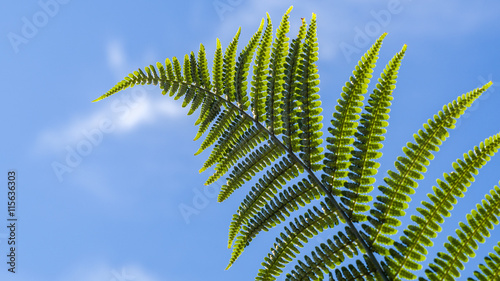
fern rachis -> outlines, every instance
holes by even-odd
[[[343,88],[326,137],[326,153],[321,145],[323,141],[317,60],[316,18],[314,13],[308,27],[304,19],[296,38],[288,38],[290,7],[282,18],[273,41],[273,27],[269,14],[239,55],[237,50],[241,28],[224,52],[218,39],[211,74],[208,68],[205,48],[202,44],[196,56],[193,51],[185,56],[182,65],[176,57],[132,73],[96,101],[138,84],[154,84],[176,99],[183,98],[183,107],[190,106],[188,114],[200,112],[195,124],[200,127],[194,140],[205,137],[196,155],[212,146],[210,154],[200,172],[215,165],[215,173],[207,179],[209,185],[227,173],[227,181],[217,199],[224,201],[237,189],[251,182],[255,184],[236,212],[230,225],[228,245],[233,251],[229,266],[233,263],[261,230],[267,230],[289,220],[293,220],[278,237],[277,243],[258,274],[257,280],[275,280],[290,261],[298,259],[295,269],[285,276],[287,280],[360,279],[400,280],[417,278],[411,271],[418,270],[427,250],[419,244],[431,245],[432,230],[437,231],[458,196],[471,181],[470,173],[476,173],[500,147],[499,134],[487,139],[461,160],[454,163],[454,175],[447,174],[429,196],[430,200],[417,210],[423,217],[411,217],[417,225],[409,225],[397,243],[390,236],[397,232],[410,201],[433,156],[448,136],[456,121],[489,86],[491,82],[460,97],[447,105],[415,135],[415,143],[409,143],[402,149],[405,155],[396,159],[395,168],[378,188],[382,193],[373,204],[369,204],[379,166],[380,150],[386,129],[390,103],[400,65],[406,51],[406,45],[389,61],[365,106],[364,102],[385,32],[361,59],[349,80]],[[495,187],[485,202],[471,213],[468,223],[492,228],[499,214]],[[462,264],[441,253],[425,272],[431,281],[455,277]],[[472,233],[466,223],[459,226],[468,236],[460,234],[461,242],[452,237],[448,250],[469,255],[476,241],[482,242],[487,232],[482,226]],[[301,243],[310,243],[310,238],[326,230],[336,231],[332,241],[320,245],[308,256],[299,259]],[[475,276],[494,276],[483,265]],[[486,264],[491,267],[493,263],[487,260]]]

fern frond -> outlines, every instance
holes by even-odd
[[[193,66],[192,62],[193,63],[192,57],[190,55],[186,55],[184,59],[184,75],[186,78],[186,82],[190,84],[189,85],[183,100],[182,107],[185,107],[191,103],[196,95],[196,88],[192,87],[189,86],[195,83],[194,82],[193,72],[196,72],[196,63],[195,61]],[[170,66],[170,63],[166,64],[168,66]]]
[[[357,246],[356,239],[348,227],[345,230],[346,234],[339,232],[333,237],[333,241],[329,238],[326,243],[323,243],[308,255],[304,256],[303,260],[299,260],[292,272],[286,275],[286,280],[294,281],[299,280],[322,280],[325,278],[324,274],[330,273],[330,270],[335,268],[345,261],[346,257],[351,258],[358,255],[359,251]]]
[[[148,66],[150,67],[145,67],[145,70],[148,75],[149,76],[153,78],[150,83],[152,83],[154,85],[158,85],[159,79],[159,77],[154,66],[150,65]]]
[[[211,90],[211,85],[209,72],[208,67],[208,61],[207,61],[205,48],[203,44],[200,44],[200,49],[199,49],[197,62],[198,68],[199,85],[203,87],[208,90]]]
[[[223,60],[223,66],[224,88],[224,94],[227,100],[231,102],[235,102],[235,91],[236,93],[235,84],[235,63],[238,42],[241,31],[241,28],[239,28],[236,34],[231,42],[226,49]]]
[[[484,259],[486,265],[482,264],[478,265],[481,272],[477,271],[474,271],[474,274],[477,279],[481,281],[500,280],[500,241],[494,248],[495,253],[490,252]],[[468,277],[468,281],[473,281],[474,279]]]
[[[376,275],[376,269],[373,265],[368,257],[365,255],[363,255],[364,261],[356,260],[356,266],[349,264],[347,268],[345,266],[340,269],[335,269],[335,275],[337,279],[333,279],[333,274],[330,273],[330,281],[336,280],[340,281],[349,280],[349,281],[354,280],[380,280],[378,275]]]
[[[381,143],[384,139],[383,135],[385,134],[388,123],[390,108],[392,97],[392,93],[395,87],[398,71],[406,50],[406,45],[404,45],[401,51],[395,55],[387,65],[382,74],[365,108],[366,113],[361,114],[361,121],[355,134],[356,140],[353,144],[355,148],[352,152],[351,164],[349,168],[350,171],[348,175],[352,182],[346,182],[345,186],[347,190],[343,190],[341,200],[349,210],[350,214],[354,221],[365,221],[366,217],[363,213],[369,210],[367,203],[372,202],[372,196],[365,195],[373,190],[374,178],[380,165],[373,160],[380,158],[381,154],[379,151],[382,147]]]
[[[158,70],[159,71],[154,73],[159,73],[160,86],[159,84],[160,89],[164,89],[163,88],[161,81],[166,81],[167,79],[167,78],[165,74],[165,70],[163,64],[159,62],[156,63],[156,65]],[[130,78],[134,77],[133,74],[129,74],[129,75],[130,76],[125,78]],[[164,95],[167,93],[164,91],[162,91],[162,94]],[[182,81],[183,80],[181,76],[181,79],[178,80]],[[175,56],[174,58],[176,59]]]
[[[209,108],[201,111],[203,112],[207,109],[206,115],[203,120],[200,120],[201,124],[197,133],[194,139],[195,141],[202,136],[218,115],[221,111],[221,102],[217,99],[209,95],[210,100],[204,104]],[[214,94],[220,96],[223,90],[222,75],[222,51],[220,41],[221,40],[217,39],[216,44],[216,51],[214,56],[213,69],[213,88]],[[176,71],[176,79],[183,79],[180,75],[180,67],[177,71],[176,60],[178,65],[178,60],[174,58],[174,68]],[[200,118],[204,115],[200,112]]]
[[[331,123],[333,127],[327,128],[332,137],[327,137],[326,141],[328,143],[326,147],[329,152],[325,153],[324,166],[322,179],[328,186],[334,189],[334,193],[338,194],[346,181],[345,179],[348,175],[348,170],[353,149],[354,137],[358,125],[357,121],[360,117],[363,96],[367,91],[368,84],[372,76],[373,69],[378,58],[378,54],[386,34],[385,32],[362,57],[349,80],[345,85],[341,94],[341,98],[337,102],[336,111],[333,115]]]
[[[184,75],[183,76],[183,81],[186,83],[182,83],[179,90],[174,98],[176,101],[180,98],[185,95],[187,96],[191,88],[188,86],[192,85],[191,71],[190,64],[189,56],[186,54],[184,57],[183,65],[182,70]],[[184,108],[187,104],[184,100],[182,106]],[[166,94],[165,89],[164,88],[163,94],[165,95]],[[187,100],[187,97],[183,98]],[[161,85],[160,88],[162,88]],[[169,80],[164,80],[167,81]]]
[[[228,268],[232,265],[241,254],[246,246],[263,230],[266,231],[287,219],[283,214],[288,212],[292,212],[298,209],[297,205],[304,206],[314,199],[318,199],[318,194],[316,190],[311,190],[316,188],[308,180],[304,179],[297,185],[301,188],[295,192],[288,192],[289,197],[281,196],[281,206],[272,206],[273,202],[272,201],[264,207],[260,209],[258,213],[249,218],[246,225],[242,225],[239,233],[240,235],[236,237],[230,262]],[[294,188],[289,188],[287,191],[296,190],[295,185]]]
[[[233,119],[231,123],[226,130],[221,132],[221,136],[218,138],[217,145],[213,148],[211,153],[203,165],[202,171],[210,167],[218,162],[222,159],[226,152],[228,148],[236,142],[241,136],[251,125],[251,120],[246,116],[241,116],[236,114],[232,115],[232,111],[225,115],[229,118],[226,119]]]
[[[335,277],[340,280],[395,280],[414,277],[410,271],[419,268],[425,248],[440,229],[439,225],[455,203],[457,196],[461,196],[477,171],[500,146],[500,134],[487,140],[454,164],[455,172],[444,177],[422,208],[418,209],[422,217],[412,217],[416,225],[409,226],[398,244],[390,238],[408,206],[409,199],[439,146],[448,136],[448,129],[453,128],[456,120],[492,83],[464,95],[446,106],[415,135],[415,143],[408,143],[395,165],[395,172],[390,171],[385,186],[379,187],[383,194],[370,211],[368,193],[372,191],[387,122],[392,93],[406,46],[388,63],[362,114],[362,106],[382,42],[386,34],[382,35],[362,58],[343,89],[334,114],[326,147],[329,153],[323,154],[321,104],[319,100],[318,50],[315,13],[308,26],[303,19],[297,38],[288,43],[290,7],[284,15],[273,39],[273,26],[268,13],[265,29],[263,19],[258,29],[237,57],[240,28],[224,52],[218,39],[210,75],[205,47],[201,43],[197,55],[193,52],[187,54],[182,65],[175,57],[133,72],[96,100],[100,100],[126,88],[146,84],[158,85],[164,94],[181,100],[183,107],[189,107],[188,115],[200,110],[195,125],[200,126],[194,140],[206,136],[196,154],[213,147],[200,172],[215,165],[215,172],[206,180],[209,185],[230,172],[217,200],[224,201],[237,189],[253,179],[257,182],[238,209],[230,225],[228,246],[233,248],[228,268],[261,231],[267,231],[291,218],[295,218],[279,237],[259,272],[257,280],[274,280],[283,273],[282,269],[298,255],[299,249],[318,233],[342,223],[347,225],[346,231],[339,233],[299,261],[287,280],[321,280]],[[499,216],[500,188],[496,187],[493,193],[467,217],[468,224],[461,224],[456,238],[450,238],[446,246],[448,254],[441,253],[426,273],[432,278],[452,278],[474,252],[476,241],[482,242]],[[294,212],[319,199],[321,207],[309,209],[297,217]],[[374,253],[394,255],[379,263]],[[365,232],[360,232],[354,222],[370,221],[362,226]],[[323,169],[320,181],[314,173]],[[484,276],[493,276],[483,267]],[[343,204],[339,204],[334,195],[339,196]],[[352,261],[342,264],[348,256]],[[395,245],[388,250],[383,245]],[[248,77],[252,65],[252,78]]]
[[[165,61],[165,73],[167,80],[163,80],[165,81],[162,83],[167,83],[170,85],[170,89],[169,96],[172,96],[176,93],[179,88],[179,82],[176,78],[174,72],[173,65],[169,59],[167,58]],[[167,86],[164,90],[166,91],[168,87]],[[149,71],[147,71],[148,73],[149,75]]]
[[[262,19],[261,23],[257,31],[250,40],[241,53],[236,64],[235,81],[235,101],[238,106],[243,110],[247,110],[249,106],[247,88],[247,80],[249,68],[256,48],[258,44],[259,38],[261,35],[264,24],[264,19]]]
[[[299,175],[298,169],[296,167],[294,162],[285,157],[280,162],[276,164],[271,170],[266,173],[252,189],[243,201],[235,214],[230,225],[229,231],[228,248],[230,248],[236,236],[240,230],[242,225],[247,223],[250,218],[255,216],[272,198],[276,198],[275,194],[289,181]],[[317,191],[306,179],[290,188],[290,192],[285,192],[285,197],[290,201],[297,197],[302,196],[315,197],[319,199],[320,195]]]
[[[443,107],[443,110],[438,112],[433,119],[424,124],[424,130],[419,130],[418,134],[414,135],[416,144],[410,142],[402,149],[407,157],[400,156],[394,164],[398,172],[388,171],[389,177],[383,179],[388,186],[379,186],[379,189],[384,195],[377,197],[377,202],[373,203],[375,208],[370,211],[371,215],[368,219],[372,226],[366,225],[362,226],[372,239],[373,246],[377,252],[383,255],[387,255],[388,251],[385,245],[393,245],[393,240],[386,235],[396,234],[396,227],[401,224],[398,218],[405,215],[404,210],[408,208],[408,202],[410,202],[410,195],[414,193],[418,185],[415,180],[422,179],[427,166],[433,158],[432,151],[438,151],[441,144],[449,137],[448,129],[453,129],[456,121],[465,111],[491,84],[491,82],[482,87],[478,88],[459,97],[454,101]]]
[[[190,69],[189,67],[190,75],[193,84],[197,85],[201,85],[200,81],[199,72],[199,66],[196,57],[195,53],[192,51],[189,55],[189,59]],[[174,76],[171,63],[169,61],[167,69],[167,76],[169,80]],[[204,48],[202,44],[200,44],[200,51],[201,53],[201,49]]]
[[[460,229],[455,230],[458,238],[450,236],[448,238],[449,242],[445,243],[446,253],[440,252],[438,256],[425,272],[427,276],[430,280],[448,280],[460,277],[460,270],[464,269],[463,263],[467,262],[469,257],[474,257],[478,247],[477,242],[484,243],[486,237],[490,237],[490,232],[499,222],[498,218],[500,215],[500,188],[496,185],[485,197],[480,204],[477,204],[476,208],[466,216],[467,223],[459,222]]]
[[[221,190],[218,197],[218,202],[221,202],[228,198],[234,191],[243,185],[245,181],[249,181],[257,173],[261,171],[268,166],[285,152],[279,146],[272,144],[264,144],[264,145],[254,150],[243,162],[236,165],[227,180],[227,184],[222,186]]]
[[[182,75],[182,68],[178,59],[176,58],[178,57],[174,57],[172,58],[174,71],[175,77],[175,81],[179,81],[180,82],[184,81],[184,79]]]
[[[321,122],[323,118],[320,114],[322,111],[320,104],[318,92],[319,77],[317,67],[315,63],[318,59],[318,47],[316,29],[316,15],[313,13],[310,25],[305,36],[303,52],[301,55],[301,61],[299,73],[301,77],[300,102],[301,102],[298,122],[301,132],[299,136],[301,140],[299,147],[300,151],[299,156],[309,169],[313,171],[317,171],[321,169],[322,165],[317,163],[323,159],[322,148],[320,146],[322,142]]]
[[[224,157],[221,162],[218,163],[215,169],[216,172],[211,176],[208,179],[204,185],[208,185],[216,181],[227,172],[230,168],[234,166],[238,160],[242,158],[249,153],[258,145],[263,141],[268,139],[268,135],[261,129],[254,126],[249,128]]]
[[[320,198],[320,196],[324,196],[324,192],[321,190],[315,190],[316,187],[310,184],[311,178],[310,178],[301,185],[289,187],[274,197],[274,199],[270,201],[254,216],[259,218],[258,228],[262,228],[266,230],[271,228],[286,220],[286,218],[290,217],[292,212],[299,210],[300,207],[304,207],[312,201]],[[341,218],[342,222],[345,222],[343,218]]]
[[[212,127],[200,146],[199,150],[195,154],[195,156],[199,154],[209,147],[218,140],[218,139],[229,126],[236,116],[236,111],[231,108],[227,110],[223,109],[221,114],[219,114],[215,123]],[[201,172],[207,168],[202,168]]]
[[[209,96],[203,105],[207,107],[207,109],[202,108],[203,111],[206,111],[204,118],[200,121],[201,123],[199,127],[198,131],[194,139],[195,141],[203,135],[216,118],[221,112],[221,102],[213,97]],[[201,118],[201,113],[200,116]]]
[[[418,225],[409,225],[400,238],[401,243],[397,242],[394,243],[395,250],[391,249],[391,257],[384,258],[391,269],[392,276],[414,279],[416,276],[407,270],[420,270],[422,266],[420,262],[424,261],[427,253],[426,247],[434,246],[431,239],[437,237],[437,233],[441,232],[441,225],[444,221],[444,217],[451,216],[450,211],[457,202],[457,197],[462,198],[467,189],[474,180],[474,175],[477,175],[479,171],[500,148],[500,133],[487,139],[479,145],[465,154],[463,160],[459,160],[453,164],[455,171],[449,174],[445,173],[444,176],[445,181],[438,180],[438,187],[433,186],[434,194],[428,194],[430,202],[422,201],[423,208],[421,207],[416,209],[422,216],[412,216],[411,219]]]
[[[300,132],[299,130],[298,121],[296,110],[300,104],[298,96],[300,93],[300,75],[298,74],[299,66],[301,62],[300,57],[302,53],[303,44],[302,41],[305,37],[307,24],[303,18],[302,23],[297,38],[293,39],[290,45],[290,48],[285,63],[285,72],[282,109],[283,137],[284,143],[288,150],[295,153],[299,152],[299,144],[300,140],[298,136]]]
[[[285,35],[289,32],[289,23],[288,18],[292,8],[291,6],[285,13],[279,26],[276,32],[276,37],[274,42],[272,48],[269,70],[269,75],[267,78],[267,95],[265,104],[267,129],[273,134],[280,134],[281,130],[281,107],[284,78],[284,65],[288,50],[288,43],[289,38]]]
[[[188,111],[187,115],[190,115],[194,113],[199,107],[202,103],[205,97],[205,91],[201,90],[199,86],[202,86],[202,81],[199,72],[200,74],[200,66],[196,59],[194,52],[191,52],[190,57],[191,76],[193,80],[193,84],[198,87],[193,87],[190,89],[192,90],[194,95],[192,99],[190,110]],[[202,46],[204,45],[200,45],[200,53],[203,47]],[[173,77],[173,72],[172,75]]]
[[[179,82],[179,88],[175,97],[173,98],[176,100],[183,96],[186,92],[188,88],[189,83],[186,83],[186,80],[182,74],[183,69],[182,68],[180,63],[176,56],[172,58],[173,64],[175,78],[174,79]],[[157,63],[157,66],[160,73],[160,77],[161,81],[168,81],[168,79],[165,75],[165,73],[160,63]],[[165,92],[161,92],[165,95],[167,93]],[[163,88],[162,87],[160,83],[160,88]]]
[[[213,69],[213,90],[215,95],[221,96],[224,90],[223,85],[223,60],[222,49],[221,44],[219,39],[217,39],[216,44],[216,51],[214,56]],[[221,101],[209,95],[210,99],[209,102],[204,103],[208,106],[208,111],[205,117],[202,121],[196,136],[195,135],[194,141],[201,137],[219,114],[221,111]],[[201,151],[198,151],[197,154],[204,150],[200,148]],[[209,139],[214,141],[213,136]],[[208,147],[204,141],[206,147]],[[200,113],[200,118],[202,115]],[[202,147],[204,146],[202,143]]]
[[[282,275],[282,269],[300,253],[300,249],[313,237],[327,229],[335,227],[339,224],[339,219],[337,216],[336,211],[327,204],[321,202],[321,209],[314,207],[308,210],[305,214],[300,216],[290,223],[290,228],[285,227],[284,231],[278,237],[273,247],[271,248],[270,253],[263,263],[264,268],[259,270],[256,280],[276,280],[276,276]],[[331,256],[335,253],[323,243],[321,246],[328,249],[323,249],[317,248],[316,254],[320,256],[322,261],[326,263],[332,260]],[[349,247],[349,243],[346,243],[346,240],[355,242],[346,238],[341,240],[335,235],[337,245],[344,244],[344,247]],[[322,267],[319,263],[317,267]],[[334,243],[329,240],[332,245]],[[328,256],[324,252],[328,252]]]
[[[251,107],[254,119],[258,122],[263,122],[265,119],[265,112],[264,108],[266,96],[265,95],[267,89],[267,85],[265,82],[269,70],[268,69],[270,52],[270,48],[272,40],[272,23],[269,14],[267,14],[267,25],[258,47],[255,61],[255,65],[253,69],[253,78],[251,82],[252,87],[250,92],[251,102]]]
[[[216,44],[216,49],[213,62],[213,68],[212,72],[213,80],[213,91],[214,91],[216,95],[221,96],[224,89],[223,86],[224,77],[223,76],[223,60],[222,47],[219,39],[217,37]]]
[[[190,55],[186,54],[184,57],[183,68],[184,78],[186,82],[186,84],[193,84],[194,82],[192,74],[194,72],[192,68],[191,63]],[[166,60],[166,66],[170,65]],[[166,71],[166,73],[169,73],[171,71]]]
[[[210,91],[212,86],[211,85],[209,73],[208,68],[208,64],[206,56],[205,47],[200,43],[200,49],[198,53],[198,58],[197,65],[199,66],[198,71],[200,86],[204,88],[205,90]],[[216,102],[216,98],[209,94],[205,95],[205,91],[198,91],[203,93],[202,104],[199,117],[195,123],[196,126],[203,122],[206,123],[207,117],[211,117],[211,119],[215,118],[216,114],[209,114],[212,109],[212,105]],[[220,109],[220,103],[218,107]]]

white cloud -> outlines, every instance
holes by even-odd
[[[107,105],[96,110],[88,114],[83,114],[69,121],[61,127],[47,129],[39,134],[37,145],[38,149],[42,151],[62,151],[69,145],[73,145],[84,139],[100,138],[98,135],[104,136],[111,133],[127,133],[145,124],[157,121],[166,117],[170,119],[177,118],[186,114],[179,104],[168,97],[161,96],[157,97],[149,97],[152,95],[159,95],[158,91],[148,93],[144,88],[137,87],[130,92],[122,93],[110,99]]]
[[[113,41],[109,41],[106,47],[108,63],[109,67],[114,70],[121,70],[125,65],[126,58],[123,45],[120,41],[116,40],[111,40]]]
[[[38,150],[43,151],[63,151],[68,146],[74,145],[83,139],[88,139],[88,135],[93,133],[98,134],[96,130],[100,131],[103,135],[117,132],[122,133],[131,131],[140,126],[146,123],[151,123],[164,117],[175,118],[185,114],[179,103],[172,100],[172,98],[160,96],[158,87],[137,85],[131,89],[119,93],[105,101],[98,104],[92,104],[92,107],[96,109],[90,113],[83,113],[74,118],[61,127],[47,129],[40,134],[37,143]],[[123,77],[123,73],[129,72],[133,68],[128,66],[124,44],[118,40],[114,39],[109,41],[105,48],[109,67],[116,77]],[[144,56],[150,60],[155,55],[150,51],[146,51]],[[103,127],[110,127],[110,130],[103,130]]]

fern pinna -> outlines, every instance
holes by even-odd
[[[456,121],[489,86],[492,82],[459,97],[445,106],[414,135],[415,141],[408,143],[382,185],[378,186],[379,195],[373,200],[375,177],[378,173],[382,147],[398,72],[406,50],[406,45],[388,62],[366,103],[364,101],[385,33],[381,36],[363,56],[343,88],[324,140],[317,65],[318,49],[316,30],[316,17],[314,13],[308,25],[303,18],[296,38],[288,39],[290,7],[275,32],[269,15],[261,23],[257,31],[238,54],[240,28],[225,51],[217,39],[211,76],[204,47],[185,56],[182,63],[175,57],[130,74],[95,102],[138,84],[158,84],[165,94],[184,101],[181,106],[190,108],[188,114],[199,111],[197,139],[205,136],[196,155],[211,147],[209,157],[199,172],[214,166],[215,172],[207,178],[207,186],[227,174],[227,179],[218,196],[220,203],[241,187],[252,183],[248,193],[230,222],[228,246],[233,249],[229,268],[258,234],[289,221],[280,233],[256,276],[256,280],[276,280],[280,275],[289,280],[387,280],[417,279],[416,274],[423,273],[422,280],[451,280],[458,277],[468,259],[498,221],[500,200],[500,190],[495,186],[469,215],[445,245],[446,253],[440,253],[425,270],[421,263],[426,259],[427,251],[453,207],[464,194],[479,170],[500,149],[500,134],[488,138],[453,164],[454,171],[445,174],[432,189],[428,201],[423,201],[403,233],[394,238],[401,225],[400,217],[405,216],[409,203],[435,152],[448,136]],[[500,252],[497,246],[474,274],[479,281],[499,279]],[[317,246],[309,255],[300,254],[300,249],[314,237],[327,230],[333,231],[331,238]],[[295,260],[295,266],[290,272],[283,274],[285,267]]]

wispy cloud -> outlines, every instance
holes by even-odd
[[[124,48],[123,44],[118,40],[117,39],[113,39],[108,42],[106,47],[107,59],[109,67],[116,72],[120,71],[124,68],[126,60]]]
[[[129,132],[139,127],[144,124],[153,123],[163,117],[173,118],[177,118],[185,114],[179,103],[171,99],[159,95],[159,90],[155,87],[138,85],[130,89],[118,94],[99,104],[92,104],[95,109],[87,113],[82,112],[62,126],[57,128],[47,128],[38,135],[37,148],[41,151],[63,151],[68,145],[72,145],[94,133],[98,130],[100,134],[115,133],[124,133]],[[123,44],[117,40],[111,40],[106,47],[108,63],[110,70],[118,76],[121,76],[125,69],[131,70],[127,65],[127,60]]]
[[[148,94],[145,88],[133,88],[131,92],[124,93],[109,102],[108,106],[101,107],[93,112],[87,114],[83,113],[69,121],[61,127],[55,128],[47,128],[39,134],[37,145],[38,150],[48,152],[52,151],[54,152],[64,150],[66,146],[74,144],[92,134],[96,134],[125,133],[130,132],[144,124],[153,123],[160,119],[167,117],[170,119],[179,117],[185,115],[184,109],[181,108],[179,104],[165,97],[151,97],[152,93]],[[157,95],[158,91],[153,93]],[[96,130],[101,132],[96,133]]]

